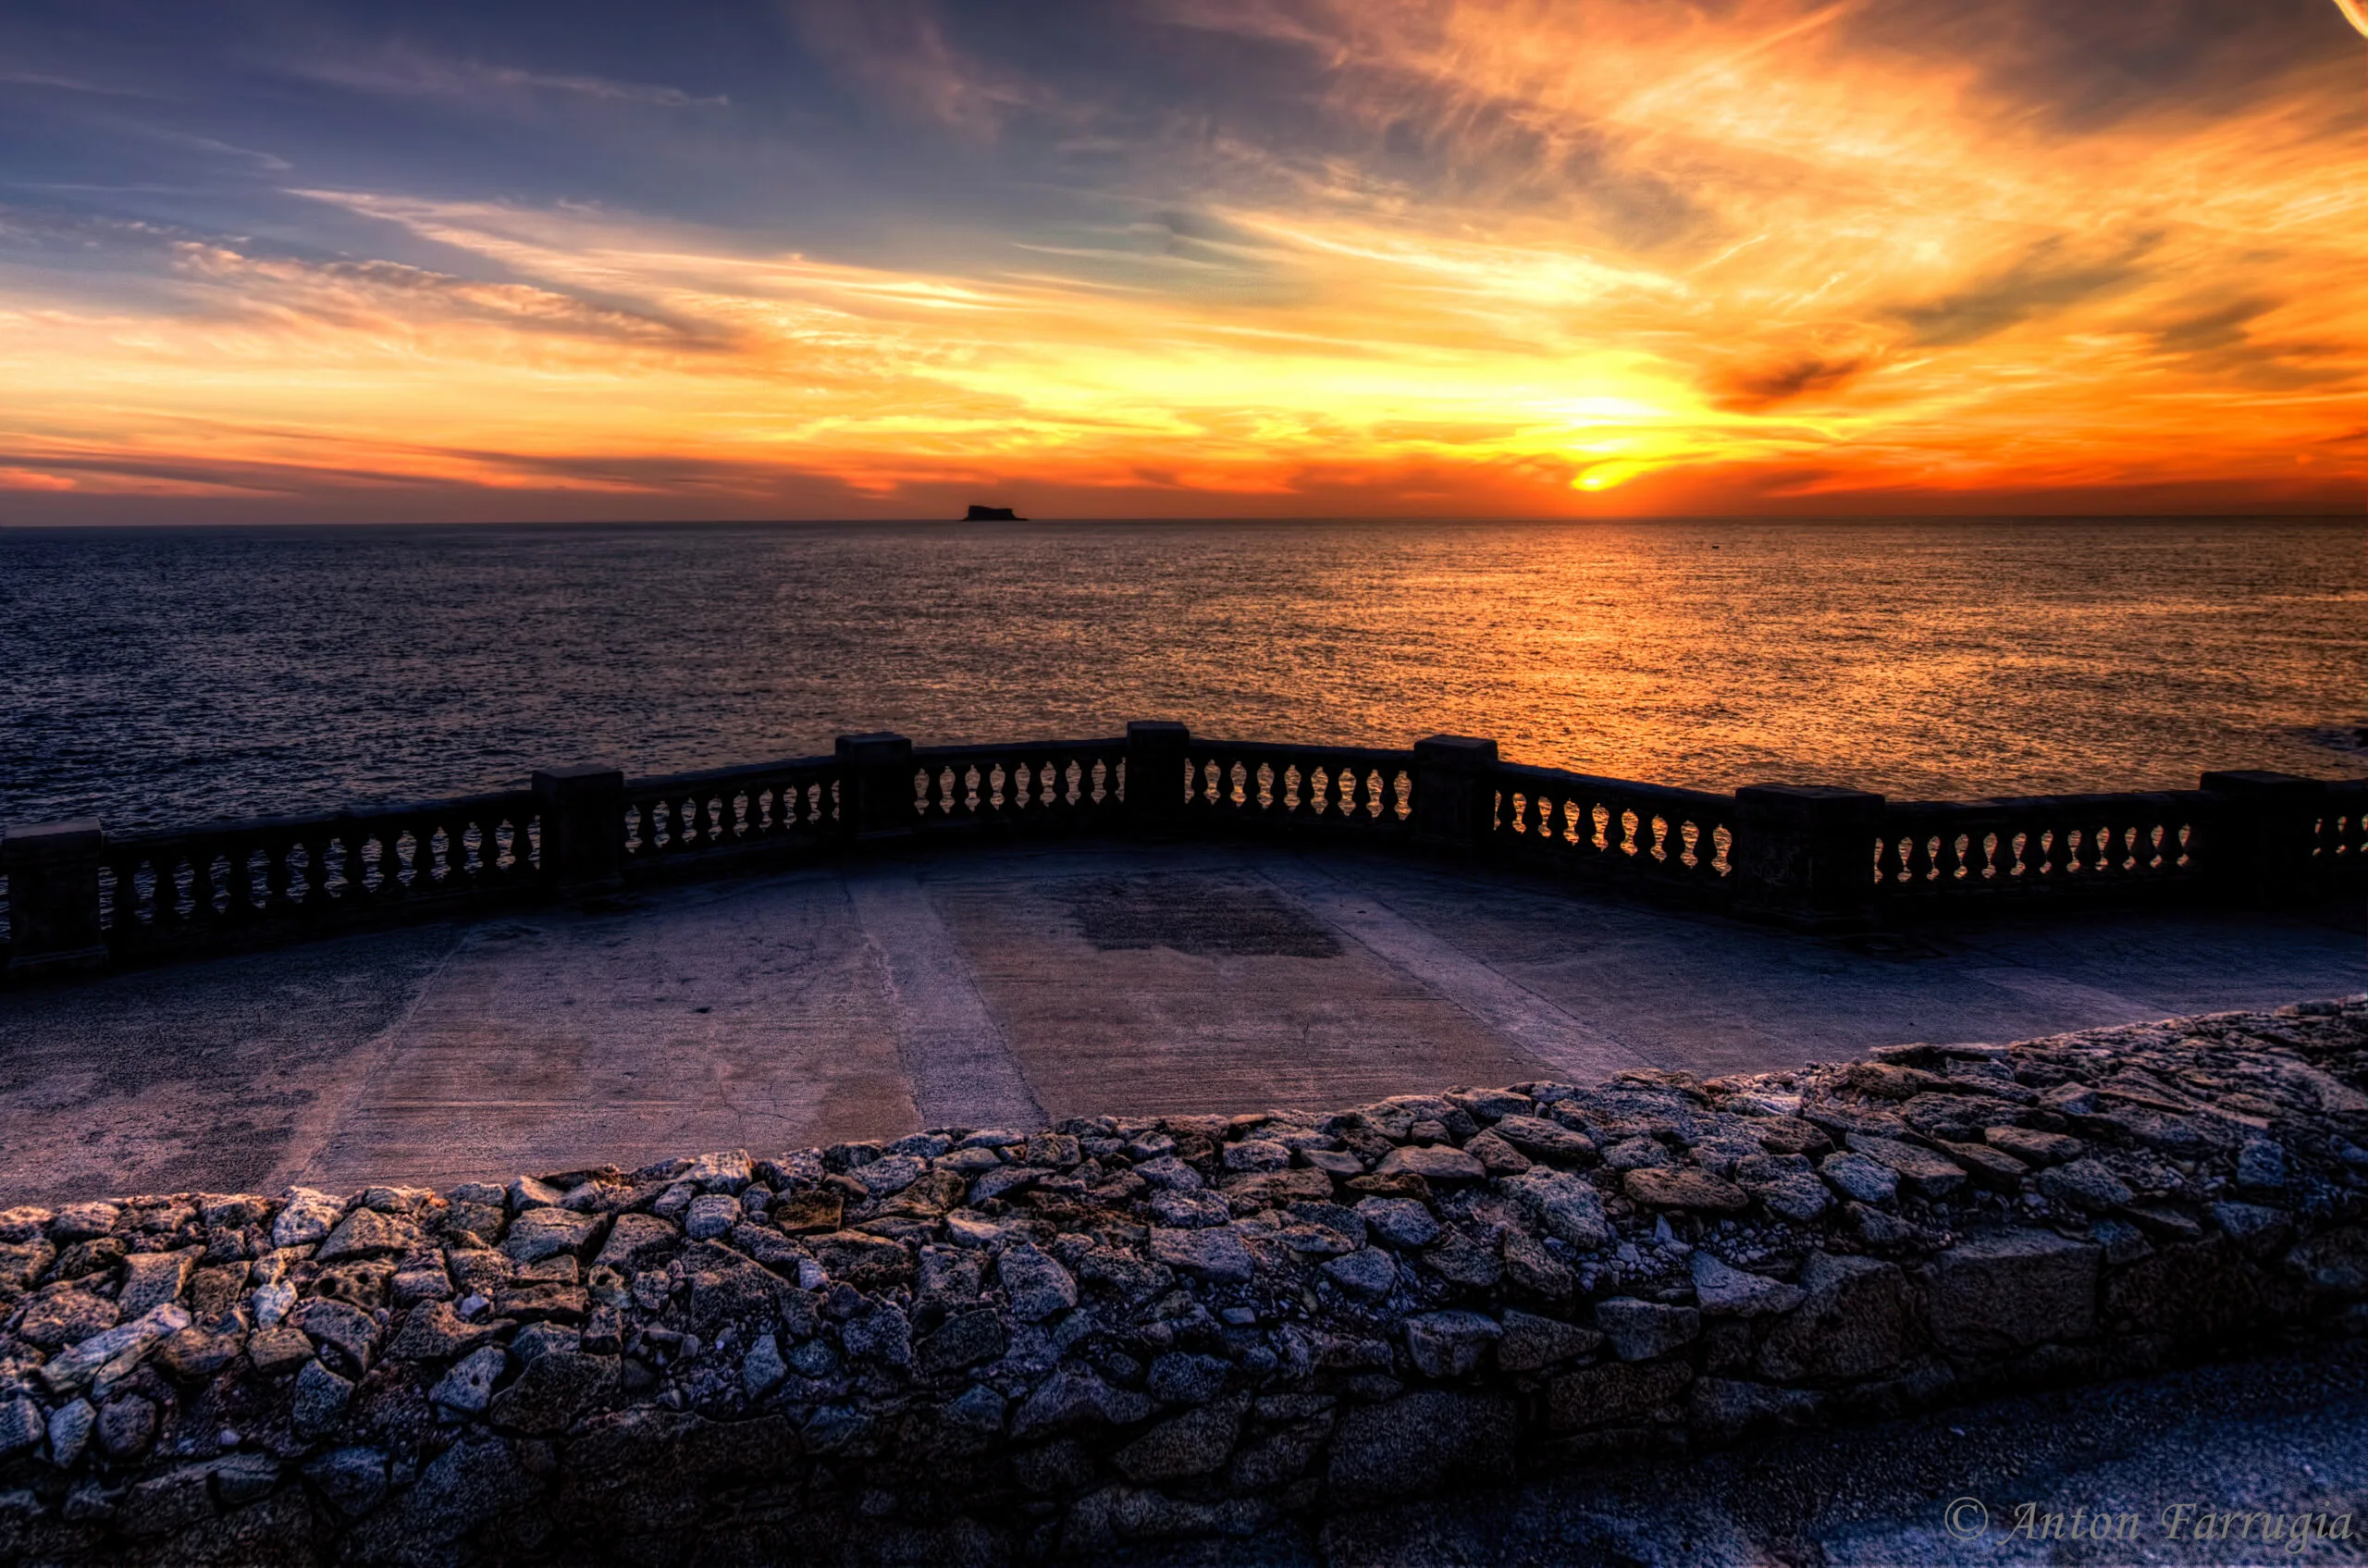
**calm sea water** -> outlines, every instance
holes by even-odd
[[[2354,777],[2368,772],[2351,732],[2368,721],[2368,529],[2354,522],[1921,522],[1839,524],[783,525],[0,531],[0,819],[95,815],[120,828],[502,788],[538,766],[604,758],[646,773],[823,751],[836,733],[894,727],[927,743],[1117,733],[1128,717],[1172,717],[1226,737],[1401,744],[1435,730],[1498,736],[1509,758],[1714,789],[1763,779],[1846,783],[1915,797],[2192,784],[2202,768],[2244,766]]]

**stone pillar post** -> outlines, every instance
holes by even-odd
[[[847,840],[866,842],[909,837],[917,832],[916,777],[912,741],[892,731],[836,737],[834,751],[841,763],[841,832]]]
[[[1182,824],[1187,796],[1186,773],[1189,729],[1180,722],[1163,721],[1130,721],[1127,727],[1125,819],[1134,831],[1154,833],[1173,832]]]
[[[1431,846],[1477,851],[1486,847],[1495,831],[1498,746],[1494,740],[1440,735],[1418,740],[1414,747],[1413,830],[1416,842]]]
[[[10,943],[7,972],[14,976],[99,969],[107,958],[102,920],[100,874],[105,835],[98,820],[86,819],[47,824],[8,827],[0,836],[0,869],[7,877]]]
[[[547,885],[562,894],[596,892],[621,886],[625,855],[624,776],[621,770],[596,764],[535,772],[531,784],[540,802],[542,873]]]
[[[1873,924],[1876,912],[1875,855],[1887,799],[1881,795],[1830,786],[1765,784],[1738,789],[1732,851],[1735,913],[1806,930],[1861,929]]]
[[[2210,798],[2203,821],[2196,824],[2203,841],[2198,858],[2204,876],[2222,898],[2243,907],[2269,907],[2303,901],[2316,893],[2315,825],[2326,788],[2322,781],[2270,771],[2221,771],[2202,773],[2199,787]]]

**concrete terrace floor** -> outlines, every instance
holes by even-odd
[[[45,1202],[139,1191],[452,1182],[745,1146],[759,1153],[951,1124],[1030,1126],[1065,1116],[1344,1106],[1395,1093],[1552,1078],[1585,1080],[1640,1064],[1718,1073],[1789,1066],[1903,1041],[2014,1040],[2081,1027],[2353,993],[2368,987],[2368,948],[2356,910],[2290,916],[2134,911],[2014,917],[1885,937],[1813,938],[1390,858],[1194,846],[994,850],[679,887],[570,907],[343,939],[0,994],[0,1200]]]

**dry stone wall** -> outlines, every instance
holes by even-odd
[[[1708,1082],[1676,1072],[1396,1098],[1344,1113],[1074,1119],[1050,1130],[956,1129],[758,1159],[736,1153],[454,1188],[152,1196],[0,1214],[0,1559],[34,1562],[980,1562],[1098,1556],[1135,1541],[1257,1533],[1280,1520],[1560,1466],[1744,1438],[1758,1429],[1881,1415],[2008,1387],[2116,1377],[2264,1335],[2352,1330],[2368,1310],[2368,997],[1990,1045],[1900,1045],[1852,1063]]]

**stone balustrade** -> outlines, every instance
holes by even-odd
[[[1927,803],[1829,787],[1771,783],[1718,795],[1506,762],[1489,740],[1434,735],[1406,750],[1214,741],[1170,722],[1138,722],[1118,738],[921,748],[896,734],[842,736],[832,756],[636,780],[598,765],[536,772],[530,789],[426,804],[111,836],[95,821],[8,828],[0,841],[0,972],[16,978],[280,941],[672,878],[753,870],[830,855],[1046,835],[1276,835],[1311,842],[1391,845],[1814,929],[1850,929],[1933,911],[2087,899],[2206,899],[2263,907],[2295,904],[2368,885],[2368,781],[2327,782],[2251,772],[2206,773],[2198,790]]]
[[[1051,1130],[943,1128],[886,1142],[561,1172],[452,1188],[140,1196],[0,1213],[0,1559],[63,1563],[1096,1560],[1140,1542],[1249,1536],[1427,1492],[2020,1391],[2144,1373],[2277,1336],[2358,1333],[2368,1308],[2368,996],[1985,1045],[1897,1045],[1857,1061],[1708,1082],[1676,1071],[1400,1097],[1342,1112],[1073,1119]]]

